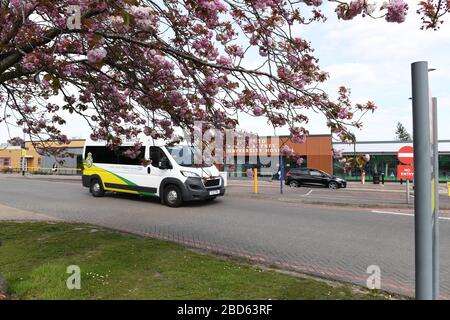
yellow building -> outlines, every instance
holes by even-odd
[[[21,149],[20,147],[16,147],[4,145],[0,145],[0,170],[2,171],[6,171],[11,169],[17,166],[20,166],[21,156]]]
[[[68,157],[60,158],[43,154],[38,152],[39,146],[35,147],[32,142],[26,142],[23,150],[20,146],[0,145],[0,170],[3,172],[18,172],[22,170],[22,161],[24,161],[25,167],[27,172],[43,173],[55,171],[56,168],[59,171],[64,171],[65,174],[71,173],[75,174],[80,172],[82,159],[81,156],[85,140],[78,139],[80,140],[72,140],[69,144],[65,145],[58,144],[54,142],[45,142],[45,148],[63,148],[71,155]]]

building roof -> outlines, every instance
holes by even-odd
[[[349,144],[341,142],[337,142],[333,143],[333,148],[339,150],[343,150],[343,153],[346,154],[353,153],[355,148],[357,153],[382,154],[396,154],[402,146],[413,146],[413,142],[391,141],[362,141],[356,143],[356,149],[353,144]],[[450,140],[439,140],[439,152],[441,153],[450,154]]]
[[[21,146],[15,146],[8,144],[7,144],[3,143],[5,144],[0,144],[0,151],[3,150],[20,150],[21,148]]]

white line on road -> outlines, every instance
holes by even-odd
[[[398,212],[383,211],[375,210],[370,211],[373,213],[387,214],[390,215],[407,216],[414,216],[414,214]],[[439,217],[440,219],[445,220],[450,220],[450,217]]]
[[[312,189],[306,194],[301,196],[305,197],[309,196],[313,191]]]

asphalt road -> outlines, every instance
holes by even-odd
[[[305,272],[364,285],[369,275],[365,272],[370,265],[380,266],[382,289],[412,295],[414,283],[414,232],[413,217],[399,212],[357,208],[328,207],[233,196],[233,192],[229,195],[210,203],[198,203],[175,209],[162,206],[158,200],[133,196],[111,195],[104,198],[94,198],[79,183],[47,181],[14,177],[0,176],[0,204],[23,210],[27,210],[68,221],[89,223],[134,233],[168,239],[194,246],[242,256],[275,264]],[[444,298],[450,298],[450,220],[444,218],[441,222],[441,236],[442,292]]]

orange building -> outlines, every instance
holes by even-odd
[[[305,159],[305,165],[309,168],[319,169],[332,175],[333,173],[332,143],[332,139],[331,135],[312,135],[307,137],[306,142],[302,144],[296,144],[290,141],[289,137],[279,137],[279,141],[280,146],[287,145],[294,150],[295,154],[301,156]]]
[[[281,148],[286,145],[294,150],[295,157],[285,159],[285,165],[287,168],[300,166],[296,163],[296,158],[301,157],[304,161],[301,166],[311,168],[318,169],[333,175],[332,140],[332,135],[309,135],[304,143],[298,144],[291,141],[289,136],[256,137],[252,137],[245,141],[242,139],[241,144],[227,145],[226,150],[228,157],[223,169],[222,166],[218,169],[229,172],[230,176],[241,177],[246,175],[246,171],[250,168],[258,167],[262,175],[271,175],[278,171],[280,160],[279,156]]]

